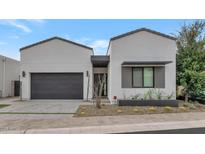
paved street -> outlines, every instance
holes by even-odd
[[[119,133],[122,134],[205,134],[205,127],[201,127],[203,128],[192,128],[180,129],[166,130],[150,131],[134,132],[129,132]]]

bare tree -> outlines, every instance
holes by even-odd
[[[95,100],[96,107],[100,109],[101,107],[101,100],[104,84],[105,86],[106,80],[106,74],[103,74],[102,77],[99,73],[97,77],[97,78],[94,84],[93,92]]]

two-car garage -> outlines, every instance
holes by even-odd
[[[31,73],[31,99],[83,99],[83,73]]]

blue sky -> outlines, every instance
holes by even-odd
[[[194,20],[147,20],[111,20],[62,20],[59,19],[55,20],[44,20],[38,19],[40,20],[0,20],[0,54],[6,56],[20,60],[19,48],[23,47],[28,45],[54,36],[58,36],[89,46],[94,48],[95,54],[105,54],[107,49],[110,38],[126,32],[134,30],[143,27],[149,28],[166,34],[172,35],[177,33],[177,32],[184,23],[190,23]]]

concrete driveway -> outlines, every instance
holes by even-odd
[[[71,114],[75,113],[79,105],[84,104],[86,103],[80,100],[40,100],[23,101],[19,101],[18,98],[11,98],[9,99],[4,99],[0,100],[0,104],[10,104],[10,106],[0,109],[0,113],[60,113],[65,114],[63,113]]]

